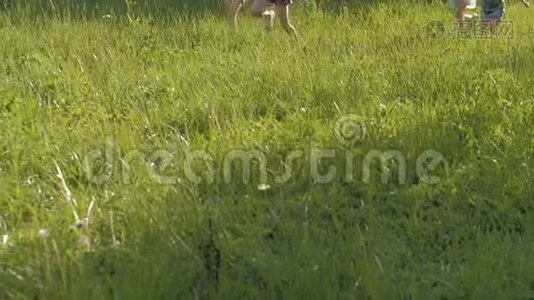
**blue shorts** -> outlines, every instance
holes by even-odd
[[[489,4],[489,3],[494,1],[486,0],[484,0],[484,4],[482,6],[481,14],[481,18],[484,20],[500,21],[503,17],[505,12],[504,5],[504,1],[499,5],[495,5],[495,3]]]
[[[495,8],[495,9],[488,11],[483,10],[482,15],[482,19],[485,20],[494,20],[501,21],[501,20],[504,15],[504,10],[501,8]]]
[[[270,0],[271,3],[275,5],[286,6],[291,5],[293,1],[291,0]]]

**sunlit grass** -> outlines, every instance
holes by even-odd
[[[209,14],[191,19],[181,15],[162,21],[155,17],[129,21],[113,16],[102,18],[32,18],[30,11],[0,15],[0,179],[0,299],[115,299],[232,298],[373,298],[527,298],[533,296],[532,221],[532,145],[534,41],[531,12],[513,4],[507,11],[515,34],[494,39],[455,39],[450,13],[443,7],[378,5],[365,16],[352,11],[337,15],[297,8],[293,18],[301,35],[300,44],[285,35],[279,27],[271,36],[263,34],[260,22],[245,16],[238,32],[230,32],[223,17]],[[379,164],[373,164],[370,183],[363,182],[364,156],[372,150],[398,150],[407,160],[406,184],[396,184],[394,171],[388,183],[381,183]],[[225,184],[224,161],[233,150],[255,150],[265,155],[269,182],[261,183],[256,161],[252,160],[250,183],[242,183],[239,163],[232,168],[234,180]],[[441,182],[435,185],[422,184],[416,170],[416,158],[428,149],[441,153],[449,169],[435,168]],[[365,124],[367,136],[354,144],[341,144],[334,131],[336,120],[354,114]],[[213,160],[213,182],[192,182],[183,168],[190,153],[203,153]],[[319,167],[322,175],[335,166],[337,175],[326,184],[317,183],[310,168],[313,146],[337,150],[335,158],[324,158]],[[428,23],[438,20],[450,25],[440,37],[429,36]],[[274,179],[288,167],[294,172],[289,181],[279,184]],[[346,182],[347,157],[354,157],[353,181]],[[204,174],[205,165],[199,160],[191,166],[197,174]],[[301,157],[289,162],[287,154],[301,150]],[[162,176],[174,178],[174,183],[162,184]]]

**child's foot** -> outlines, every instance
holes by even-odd
[[[530,2],[527,0],[522,0],[522,2],[528,9],[530,6]]]

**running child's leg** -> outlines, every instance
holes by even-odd
[[[490,32],[494,36],[498,35],[499,25],[505,13],[505,4],[503,0],[497,2],[493,2],[488,0],[483,0],[482,11],[482,19],[484,23],[485,21],[486,26],[486,30]]]
[[[233,29],[237,28],[237,21],[238,15],[244,3],[244,0],[228,0],[228,16],[230,25]]]
[[[274,12],[272,9],[272,5],[270,0],[254,0],[254,1],[251,7],[251,12],[253,16],[258,17],[262,17],[265,23],[265,28],[267,31],[271,31],[273,26]]]
[[[456,4],[455,15],[457,21],[464,21],[465,17],[466,4],[464,0],[456,0]]]
[[[277,3],[276,6],[276,14],[280,17],[280,21],[282,26],[287,33],[297,38],[298,38],[298,35],[296,30],[294,26],[290,23],[289,12],[289,6],[292,2],[288,0],[283,0],[278,2],[285,2],[283,3]]]
[[[265,10],[262,14],[263,19],[265,23],[265,30],[271,32],[274,26],[274,19],[276,14],[273,8],[275,8],[272,5],[265,9]]]

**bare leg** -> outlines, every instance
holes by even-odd
[[[272,7],[268,7],[262,14],[262,16],[265,23],[265,30],[269,32],[273,30],[274,24],[275,12]]]
[[[230,26],[234,29],[238,28],[237,27],[237,21],[238,15],[243,5],[244,1],[242,0],[229,0],[228,3],[228,15]]]
[[[490,31],[493,37],[497,36],[499,27],[499,21],[497,20],[491,20],[489,24],[490,26]]]
[[[483,20],[483,22],[487,35],[488,33],[491,37],[495,37],[497,28],[497,24],[498,25],[496,20],[486,19],[488,20]]]
[[[530,7],[530,2],[527,0],[522,0],[522,2],[527,8]]]
[[[281,24],[285,31],[289,34],[293,36],[298,39],[298,35],[296,30],[294,26],[290,24],[289,15],[289,6],[285,5],[277,5],[276,8],[276,13],[280,18]]]
[[[269,0],[253,0],[253,3],[251,8],[251,12],[254,17],[260,17],[264,20],[265,26],[266,31],[271,31],[273,26],[273,21],[275,14],[275,13],[272,8],[274,8],[273,7]]]
[[[457,21],[464,21],[465,17],[466,17],[465,14],[466,5],[464,1],[465,0],[456,0],[456,11],[455,16]]]

